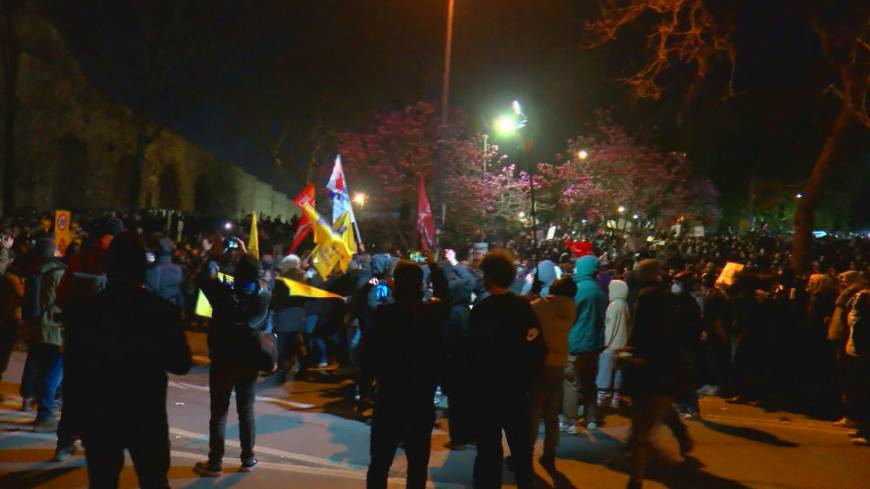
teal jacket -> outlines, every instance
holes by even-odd
[[[575,263],[574,280],[577,285],[577,292],[575,299],[578,315],[569,333],[568,345],[570,354],[599,352],[604,349],[604,329],[607,304],[607,298],[595,280],[595,276],[598,271],[598,259],[593,256],[585,256],[578,259]]]

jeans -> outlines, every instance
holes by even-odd
[[[424,411],[411,412],[406,408],[395,410],[376,405],[371,428],[370,451],[371,458],[367,474],[367,489],[386,489],[389,471],[397,448],[401,442],[408,461],[406,489],[424,489],[426,485],[431,447],[431,434],[435,417],[433,408],[427,406]]]
[[[319,315],[305,315],[304,331],[309,358],[314,364],[328,363],[326,338],[317,330],[317,325],[319,321]]]
[[[621,370],[615,368],[615,362],[616,358],[614,352],[609,350],[604,350],[600,355],[596,384],[598,389],[608,391],[612,390],[617,392],[621,390],[623,382],[623,375]]]
[[[242,460],[254,458],[255,428],[254,408],[255,396],[255,386],[258,375],[257,366],[226,364],[218,362],[212,362],[209,373],[210,405],[209,440],[209,461],[215,464],[221,464],[225,451],[225,440],[226,424],[231,394],[235,390],[238,418]]]
[[[600,421],[597,403],[597,390],[595,380],[598,368],[599,356],[598,352],[587,352],[574,355],[569,355],[568,364],[565,371],[565,383],[563,407],[563,415],[568,419],[569,423],[575,423],[577,419],[577,410],[581,397],[584,407],[584,414],[587,423],[592,422],[598,423]]]
[[[540,418],[544,419],[545,435],[543,453],[545,457],[554,458],[559,439],[558,416],[562,399],[564,368],[560,367],[546,367],[538,383],[532,388],[531,427],[531,445],[533,450],[538,436]]]
[[[669,427],[682,446],[689,443],[689,436],[685,425],[681,422],[673,404],[672,396],[664,395],[641,396],[635,395],[632,399],[632,422],[629,443],[633,448],[630,461],[630,473],[632,480],[641,481],[645,475],[648,456],[651,449],[650,436],[655,425],[662,422]]]
[[[277,332],[278,366],[279,370],[291,369],[296,361],[300,345],[300,332]]]
[[[532,449],[529,426],[531,402],[527,393],[512,393],[488,399],[481,404],[477,419],[477,455],[474,462],[473,485],[474,489],[496,489],[501,487],[504,455],[502,444],[502,430],[506,435],[518,489],[531,489],[533,477],[532,462]]]
[[[87,465],[90,489],[114,489],[118,487],[119,475],[124,465],[124,452],[125,448],[129,449],[130,455],[142,489],[166,489],[170,487],[167,475],[170,465],[170,446],[168,438],[163,437],[150,441],[139,441],[129,444],[120,443],[116,440],[107,440],[88,437],[82,441],[86,448],[85,454]]]
[[[21,398],[38,398],[37,421],[45,421],[52,417],[57,406],[57,395],[63,376],[63,358],[59,347],[42,343],[31,343],[25,364],[21,386]]]

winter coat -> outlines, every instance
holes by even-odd
[[[645,396],[660,395],[675,395],[681,392],[679,382],[681,365],[679,351],[680,338],[677,329],[677,307],[674,296],[662,286],[649,286],[639,291],[629,343],[635,357],[639,360],[639,364],[630,367],[626,372],[626,390],[633,395]]]
[[[575,304],[579,313],[569,334],[569,352],[573,354],[603,351],[604,345],[604,328],[607,299],[595,279],[598,268],[598,261],[596,257],[587,255],[577,259],[573,278],[577,286],[577,292],[575,296]]]
[[[60,284],[65,272],[66,266],[57,259],[48,259],[38,266],[35,273],[36,278],[39,282],[38,288],[32,288],[31,282],[25,286],[24,303],[33,302],[37,305],[39,312],[38,317],[28,319],[30,335],[29,340],[59,347],[63,346],[63,328],[60,320],[61,310],[58,304],[58,292]],[[30,295],[34,296],[28,301]]]
[[[568,297],[558,296],[551,296],[532,301],[532,307],[539,322],[547,348],[547,354],[544,367],[551,367],[564,368],[568,354],[568,335],[576,317],[577,310],[572,299]]]
[[[281,280],[276,279],[271,298],[270,308],[272,312],[272,323],[274,332],[285,333],[301,332],[304,325],[305,308],[306,298],[297,296],[291,296],[287,285]],[[304,283],[304,276],[299,269],[290,269],[286,273],[282,273],[281,277],[286,278]]]
[[[629,289],[627,284],[621,280],[613,280],[608,284],[610,304],[607,306],[605,321],[605,348],[610,351],[615,351],[624,348],[628,342],[629,335],[630,315],[628,304],[627,302]]]
[[[847,305],[854,295],[861,291],[863,287],[860,273],[856,271],[848,271],[841,274],[847,284],[846,289],[841,292],[836,300],[833,314],[828,324],[827,337],[829,341],[841,344],[847,338],[849,328],[847,318],[849,311]]]
[[[24,282],[17,276],[11,273],[5,273],[0,279],[0,324],[3,327],[16,327],[21,318],[21,306],[24,293]]]

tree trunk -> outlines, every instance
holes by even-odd
[[[794,218],[794,233],[791,262],[796,272],[802,274],[808,270],[815,214],[823,187],[825,178],[832,163],[843,133],[849,122],[851,111],[851,107],[845,99],[837,115],[813,166],[811,174],[802,193],[803,197],[799,199]]]
[[[137,131],[135,148],[132,163],[130,189],[130,193],[128,203],[131,209],[138,209],[142,207],[141,200],[143,185],[145,158],[147,147],[150,142],[147,134],[145,134],[146,129]]]

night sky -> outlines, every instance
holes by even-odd
[[[155,120],[171,116],[171,127],[222,157],[242,165],[264,179],[274,179],[273,163],[266,149],[285,125],[289,127],[287,149],[292,161],[303,166],[310,152],[312,127],[318,126],[337,131],[364,129],[373,110],[397,109],[418,101],[437,101],[440,95],[446,0],[171,1],[86,0],[58,2],[54,18],[89,76],[100,88],[120,101],[134,106],[147,86],[140,62],[146,40],[164,32],[177,53],[192,53],[172,68],[167,103],[150,105],[146,115]],[[643,28],[628,31],[613,43],[593,51],[583,49],[584,22],[595,14],[595,1],[456,0],[451,106],[460,107],[474,130],[487,131],[486,124],[515,98],[523,101],[535,140],[535,158],[546,161],[563,148],[567,138],[591,129],[599,109],[610,109],[615,120],[663,149],[686,151],[698,170],[708,172],[728,199],[740,199],[750,177],[796,182],[806,177],[837,106],[836,97],[819,95],[832,80],[813,33],[801,18],[790,13],[788,0],[735,1],[739,28],[733,35],[738,47],[737,98],[723,100],[727,66],[716,68],[686,111],[683,94],[687,77],[679,67],[664,80],[669,90],[660,102],[632,100],[617,79],[632,72],[642,59]],[[870,147],[865,129],[852,128],[834,173],[832,191],[857,192],[849,177],[868,174]],[[276,182],[278,187],[294,192],[301,181]]]

